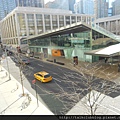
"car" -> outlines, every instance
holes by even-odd
[[[30,64],[30,61],[27,59],[21,59],[20,61],[21,65],[23,63],[24,64],[28,64],[26,65]]]
[[[42,72],[38,72],[34,74],[34,78],[42,82],[48,82],[52,81],[52,77],[49,73],[45,71],[40,71]]]

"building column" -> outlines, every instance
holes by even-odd
[[[82,15],[81,17],[81,23],[82,21]]]
[[[15,29],[15,23],[14,16],[12,14],[12,18],[13,28],[13,37],[16,38]]]
[[[108,31],[112,32],[111,31],[111,25],[109,20],[108,22]]]
[[[57,24],[58,28],[60,28],[59,21],[59,15],[57,15]]]
[[[52,19],[52,15],[50,13],[50,24],[51,30],[53,30]]]
[[[18,40],[18,44],[16,45],[20,45],[20,28],[18,23],[17,14],[16,12],[15,15],[15,19],[16,23],[15,21],[16,25],[16,29],[17,33],[18,38],[17,36],[18,39],[16,40]]]
[[[64,16],[64,26],[66,26],[66,22],[65,15]]]
[[[77,14],[76,16],[76,24],[77,22]]]
[[[107,31],[106,22],[104,22],[104,23],[104,29],[106,29]]]
[[[27,14],[25,12],[25,22],[26,28],[27,38],[29,35],[29,31],[28,27]]]
[[[36,14],[34,14],[34,19],[35,31],[35,35],[39,34],[38,33],[36,20]]]
[[[85,16],[86,18],[86,24],[88,24],[87,16]]]
[[[118,35],[118,30],[119,26],[118,21],[117,19],[115,23],[116,29],[116,35]]]
[[[91,28],[90,35],[90,46],[92,49],[92,30]]]
[[[45,29],[45,23],[44,18],[44,14],[42,14],[43,24],[43,34],[46,30]]]
[[[11,32],[12,30],[11,35],[12,39],[14,36],[14,31],[13,20],[13,16],[12,14],[10,21],[11,27]]]
[[[7,24],[8,34],[8,38],[12,37],[10,35],[11,32],[10,29],[10,24],[11,26],[10,21],[10,17],[7,21],[8,25]],[[10,40],[9,41],[10,43]]]
[[[71,14],[70,16],[70,27],[72,23],[71,18]]]

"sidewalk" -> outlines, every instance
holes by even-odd
[[[11,75],[10,74],[11,80],[9,80],[8,74],[6,70],[2,67],[2,71],[0,71],[0,115],[55,115],[47,108],[46,108],[39,100],[37,105],[37,100],[25,87],[24,90],[25,96],[22,96],[22,87],[20,83]]]
[[[101,94],[99,98],[95,103],[96,104],[99,106],[94,108],[97,108],[95,113],[97,114],[95,115],[120,115],[120,103],[119,105],[120,99],[120,95],[114,98],[107,96],[103,94]],[[88,98],[86,97],[87,95],[81,99],[66,115],[90,115],[90,105],[89,107],[88,103],[89,105]],[[92,91],[94,94],[94,96],[93,96],[91,94],[91,104],[92,104],[95,98],[94,97],[95,96],[98,96],[99,94],[100,93],[96,91]],[[93,98],[93,99],[92,101],[92,96]],[[102,102],[99,101],[102,100]],[[87,102],[87,106],[86,104]]]

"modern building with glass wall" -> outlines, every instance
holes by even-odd
[[[15,4],[15,0],[0,0],[0,20],[1,20],[9,13],[14,9],[16,5]]]
[[[60,9],[69,10],[69,0],[54,0],[54,1],[46,3],[45,8],[47,8]]]
[[[53,0],[55,1],[50,1],[45,4],[45,8],[47,8],[60,9],[69,10],[73,12],[74,14],[74,8],[75,0]]]
[[[108,14],[109,2],[108,0],[94,0],[94,5],[95,17],[98,18],[108,17]]]
[[[14,9],[18,6],[29,7],[37,7],[41,8],[44,7],[44,0],[0,0],[0,20],[1,20]]]
[[[15,0],[16,5],[17,6],[15,7],[20,6],[23,7],[21,6],[26,7],[36,7],[43,8],[44,6],[44,0]]]
[[[69,10],[70,10],[74,13],[75,13],[74,9],[74,5],[76,0],[69,0]]]
[[[38,53],[43,53],[44,58],[49,58],[49,56],[59,57],[63,57],[67,59],[73,59],[74,55],[78,57],[78,60],[82,61],[95,62],[105,57],[93,56],[95,55],[88,55],[84,53],[91,51],[92,50],[97,50],[111,45],[116,44],[120,42],[120,37],[115,35],[96,25],[89,25],[83,22],[79,22],[77,23],[73,23],[70,27],[69,25],[55,30],[50,31],[46,33],[32,37],[30,37],[27,39],[29,43],[29,47],[31,52]]]
[[[113,15],[119,15],[120,13],[120,0],[116,0],[114,1],[113,1],[112,5]]]
[[[63,10],[57,9],[56,10],[52,9],[43,8],[27,7],[17,7],[1,21],[1,26],[2,36],[1,36],[3,44],[11,44],[12,46],[16,45],[17,47],[20,43],[21,36],[22,37],[26,37],[38,35],[54,29],[56,29],[65,26],[73,24],[71,23],[76,23],[82,21],[83,21],[88,24],[90,24],[94,17],[89,15],[76,14],[72,14],[72,11]]]
[[[92,0],[79,0],[79,1],[75,3],[74,8],[75,9],[75,13],[83,14],[87,14],[92,15],[94,14],[94,1]]]

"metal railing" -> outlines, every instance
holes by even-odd
[[[95,24],[92,24],[92,29],[93,29],[111,38],[118,41],[119,43],[120,41],[120,36],[114,34],[109,31],[108,31],[105,29]]]

